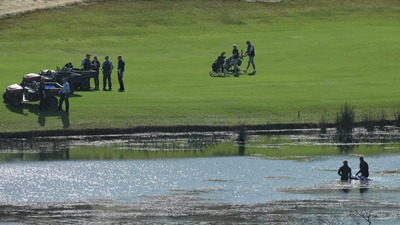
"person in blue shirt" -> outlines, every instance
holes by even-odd
[[[244,71],[244,72],[248,72],[247,71],[250,66],[251,63],[253,67],[253,69],[254,69],[252,73],[256,73],[256,71],[254,61],[255,52],[254,47],[250,42],[251,41],[247,41],[246,43],[248,47],[247,46],[247,50],[244,56],[249,56],[248,66],[247,67]]]
[[[67,79],[65,76],[62,80],[63,82],[63,86],[61,91],[61,96],[59,102],[58,110],[62,110],[62,105],[65,100],[65,112],[69,113],[69,102],[68,97],[70,89],[69,82],[68,84]]]
[[[81,69],[88,70],[90,70],[92,66],[91,63],[90,56],[92,55],[88,54],[87,54],[85,59],[82,61],[81,65]]]
[[[111,76],[112,71],[114,68],[114,67],[111,61],[109,61],[109,56],[105,56],[105,60],[102,65],[103,77],[103,90],[106,90],[107,81],[108,81],[109,91],[113,90],[112,89]]]

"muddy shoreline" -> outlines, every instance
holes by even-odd
[[[21,132],[4,132],[0,133],[0,138],[32,138],[39,137],[62,136],[87,135],[110,135],[140,133],[165,132],[175,133],[180,132],[212,132],[235,131],[244,126],[245,130],[283,130],[290,129],[288,130],[299,129],[306,129],[319,128],[319,124],[277,124],[255,125],[224,126],[142,126],[130,128],[122,128],[100,129],[82,129],[76,130],[72,129],[54,130],[49,130],[41,131],[37,130]],[[328,124],[327,127],[333,127],[333,124]]]

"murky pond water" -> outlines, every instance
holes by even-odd
[[[332,137],[332,130],[323,136],[314,130],[270,131],[247,131],[245,136],[234,132],[194,133],[161,133],[122,135],[61,137],[12,140],[0,140],[0,223],[118,223],[177,224],[199,223],[210,224],[232,223],[305,224],[355,224],[355,221],[366,224],[370,221],[374,224],[400,224],[400,136],[396,128],[372,133],[356,132],[352,141],[345,144],[336,143]],[[349,183],[340,183],[337,171],[344,160],[348,161],[353,173],[357,173],[361,154],[369,164],[372,181],[367,182],[353,181]]]

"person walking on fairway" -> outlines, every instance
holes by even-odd
[[[247,46],[247,50],[244,56],[249,56],[248,66],[247,67],[244,71],[244,72],[248,72],[247,71],[250,66],[250,62],[252,65],[254,70],[250,73],[256,73],[256,70],[254,62],[255,51],[254,46],[249,42],[251,41],[248,41],[246,42]]]
[[[119,91],[123,91],[125,90],[124,87],[123,79],[125,63],[122,59],[122,56],[120,55],[117,57],[118,61],[118,71],[117,69],[118,74],[118,78],[120,87]]]
[[[339,168],[338,173],[341,177],[341,181],[349,181],[347,180],[351,179],[351,169],[348,165],[348,162],[347,161],[343,161],[343,166]]]
[[[81,65],[81,69],[88,70],[90,70],[92,66],[91,65],[90,55],[91,56],[90,54],[87,54],[85,59],[82,61]]]
[[[98,60],[97,56],[94,56],[94,59],[91,64],[93,70],[96,71],[96,77],[94,79],[95,86],[94,90],[99,90],[99,76],[100,62]]]
[[[114,67],[111,61],[109,61],[109,56],[105,56],[105,63],[104,61],[102,65],[103,77],[103,90],[106,90],[107,81],[108,81],[109,91],[113,90],[112,89],[111,76],[112,71],[114,68]]]
[[[238,69],[237,65],[239,60],[239,52],[237,48],[236,44],[233,45],[232,55],[233,59],[234,71],[234,75],[238,75]]]
[[[369,176],[369,168],[368,163],[364,161],[363,157],[358,158],[360,159],[360,170],[355,174],[358,175],[360,173],[362,173],[360,174],[366,178],[370,177]]]
[[[69,82],[68,84],[67,79],[65,76],[62,80],[63,82],[63,86],[61,91],[61,97],[60,97],[58,110],[62,110],[62,105],[65,100],[65,112],[69,113],[69,101],[68,97],[70,89]]]

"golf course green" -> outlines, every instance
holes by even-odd
[[[111,1],[95,0],[64,7],[37,11],[0,19],[0,86],[5,90],[8,85],[21,83],[23,75],[62,66],[70,60],[77,68],[88,52],[102,61],[107,54],[116,67],[118,55],[122,55],[125,62],[125,92],[117,92],[119,87],[116,70],[112,73],[113,91],[76,91],[70,98],[70,114],[55,109],[39,112],[39,102],[25,103],[15,108],[4,101],[0,109],[0,125],[2,133],[60,130],[109,129],[160,126],[164,127],[185,126],[234,126],[240,124],[257,125],[283,123],[304,124],[319,123],[324,114],[330,123],[334,122],[338,110],[345,102],[352,103],[356,112],[356,120],[361,121],[364,114],[377,115],[385,114],[389,120],[394,120],[394,113],[400,109],[400,0],[294,0],[278,3],[207,0],[116,0]],[[238,77],[209,77],[211,66],[221,52],[231,55],[233,43],[245,51],[247,39],[255,46],[256,76],[243,73]],[[240,68],[246,69],[248,56]],[[100,73],[100,87],[102,87],[102,77]]]

